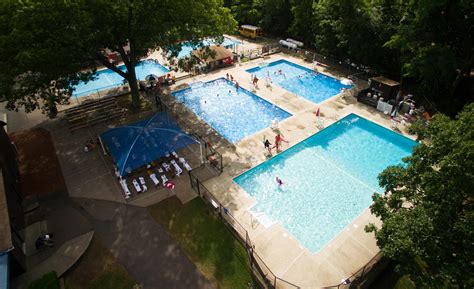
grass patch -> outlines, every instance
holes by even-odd
[[[251,273],[249,268],[247,255],[245,249],[233,236],[227,229],[224,224],[211,213],[209,211],[205,204],[200,198],[196,198],[184,206],[177,198],[173,197],[165,200],[153,206],[149,207],[149,211],[155,220],[166,228],[173,238],[181,247],[189,258],[193,261],[200,271],[220,289],[237,289],[239,288],[248,289],[248,284],[253,282]]]
[[[117,261],[111,252],[95,237],[94,237],[89,247],[81,258],[64,276],[65,288],[70,289],[132,289],[136,283],[134,279],[130,277],[128,273]]]

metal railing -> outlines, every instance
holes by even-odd
[[[191,186],[209,207],[213,213],[221,219],[226,227],[242,244],[246,250],[248,255],[250,267],[254,277],[262,288],[274,289],[283,287],[288,289],[300,287],[282,279],[275,275],[255,250],[255,246],[250,239],[248,232],[236,219],[229,211],[226,207],[221,204],[218,200],[200,181],[191,171],[189,174]]]
[[[210,142],[203,137],[198,134],[194,132],[186,132],[193,137],[199,142],[204,145],[204,156],[207,163],[210,167],[214,169],[220,174],[223,172],[224,165],[223,160],[223,156],[214,148]],[[170,106],[163,102],[157,94],[153,95],[157,109],[168,112],[168,114],[174,116],[174,110],[170,108]],[[176,117],[173,118],[176,120]]]

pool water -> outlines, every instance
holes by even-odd
[[[84,96],[101,90],[108,89],[122,85],[124,81],[123,77],[109,69],[104,69],[96,72],[96,78],[86,83],[82,82],[75,86],[73,96],[78,97]],[[169,72],[170,70],[153,60],[145,60],[138,63],[135,68],[136,75],[138,80],[144,80],[146,76],[150,74],[154,74],[160,76]],[[127,71],[125,65],[118,66],[118,68],[123,71]]]
[[[197,49],[194,47],[189,43],[186,43],[181,46],[181,50],[178,54],[178,58],[183,58],[189,56],[193,50]],[[219,44],[228,49],[232,49],[237,45],[242,44],[242,42],[226,37],[224,37],[224,41]],[[214,39],[206,39],[202,41],[202,46],[208,46],[218,44]]]
[[[204,83],[198,83],[192,84],[190,88],[178,91],[172,94],[177,100],[181,102],[228,140],[234,143],[271,125],[272,120],[282,121],[292,115],[276,106],[275,106],[252,93],[242,88],[236,89],[233,83],[223,78],[221,78]]]
[[[256,167],[235,178],[235,182],[257,201],[252,210],[255,214],[263,213],[274,222],[279,222],[307,248],[312,252],[318,252],[346,226],[350,224],[358,215],[372,203],[371,195],[375,192],[383,192],[378,183],[377,177],[387,166],[400,164],[403,157],[410,155],[415,142],[354,114],[350,115]],[[283,180],[283,186],[277,187],[276,176]]]
[[[277,60],[261,67],[259,66],[250,69],[246,71],[258,77],[262,82],[268,77],[270,77],[273,83],[291,92],[307,99],[317,104],[341,92],[341,88],[349,89],[351,86],[341,84],[339,80],[314,71],[310,69],[285,60]]]

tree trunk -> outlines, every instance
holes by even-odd
[[[140,97],[139,88],[137,82],[136,74],[135,71],[135,67],[133,67],[129,68],[127,65],[128,74],[127,72],[127,80],[129,84],[131,92],[132,100],[132,106],[133,108],[138,110],[140,107]]]

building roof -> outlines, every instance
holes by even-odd
[[[243,28],[251,30],[256,30],[261,28],[256,26],[250,25],[241,25],[241,28]]]
[[[2,170],[0,168],[0,254],[5,251],[9,250],[13,247],[12,242],[11,235],[11,231],[8,211],[4,181]]]
[[[376,82],[382,83],[388,86],[396,86],[400,85],[400,83],[390,79],[386,78],[382,76],[380,76],[371,78],[373,81],[378,81]]]
[[[193,50],[192,54],[196,57],[203,61],[207,63],[215,61],[223,60],[223,59],[231,57],[233,55],[231,51],[222,46],[213,45],[206,48],[211,50],[211,52],[207,51],[205,47],[200,49],[194,50]]]

